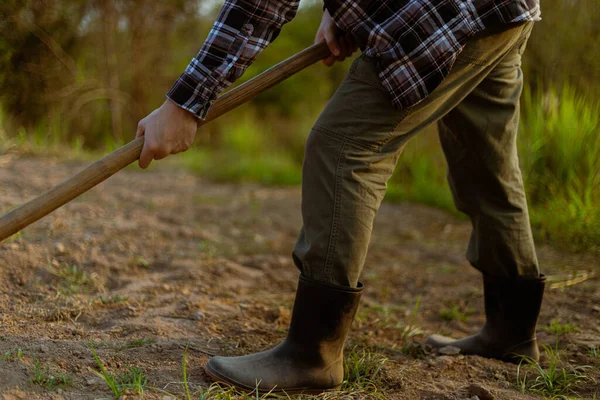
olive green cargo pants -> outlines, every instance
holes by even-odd
[[[487,275],[512,277],[539,274],[521,173],[519,167],[516,142],[519,119],[519,101],[523,84],[521,60],[533,23],[526,23],[507,30],[480,34],[467,43],[445,81],[423,101],[410,109],[402,110],[394,109],[381,83],[372,60],[363,56],[354,62],[347,76],[315,124],[307,141],[303,168],[302,205],[303,226],[293,253],[294,261],[305,277],[328,283],[356,287],[366,256],[374,219],[386,191],[386,184],[407,141],[428,125],[438,121],[440,138],[448,166],[448,179],[457,208],[471,218],[473,229],[466,256],[474,267]]]

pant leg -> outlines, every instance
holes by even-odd
[[[478,86],[439,123],[439,135],[448,165],[448,179],[457,208],[468,215],[472,221],[473,229],[467,252],[467,258],[475,268],[486,274],[507,277],[540,275],[530,225],[526,199],[517,151],[517,135],[519,124],[519,100],[523,85],[521,58],[530,29],[523,33],[521,42],[510,50]]]
[[[315,124],[307,141],[303,168],[302,201],[303,226],[293,253],[294,261],[304,276],[316,280],[337,285],[355,287],[363,268],[375,216],[385,194],[387,181],[392,173],[401,150],[410,138],[428,125],[440,119],[464,99],[492,71],[503,55],[516,44],[524,28],[520,26],[484,39],[475,39],[466,46],[449,75],[439,87],[418,105],[407,110],[395,110],[391,105],[387,93],[380,83],[373,60],[362,56],[354,62],[349,73]]]
[[[348,74],[313,127],[306,144],[303,168],[302,193],[302,211],[303,225],[293,253],[294,261],[303,274],[312,279],[342,286],[356,287],[365,258],[372,231],[373,220],[386,191],[386,183],[393,171],[398,156],[392,151],[380,152],[381,146],[386,141],[407,112],[396,110],[392,107],[385,90],[380,83],[373,64],[367,58],[359,58],[353,63]]]

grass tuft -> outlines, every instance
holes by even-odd
[[[132,394],[130,393],[140,394],[144,393],[147,385],[147,377],[141,368],[133,367],[127,367],[126,371],[116,376],[109,372],[102,361],[97,354],[93,345],[91,349],[93,356],[100,371],[95,370],[90,368],[90,371],[103,380],[108,386],[115,398],[118,398],[125,394]]]
[[[557,319],[552,320],[550,324],[541,326],[541,329],[556,336],[562,336],[569,333],[578,331],[578,326],[573,323],[560,323]]]
[[[344,369],[344,382],[342,386],[342,390],[351,391],[359,390],[374,393],[378,393],[378,387],[383,381],[385,377],[383,366],[389,360],[382,355],[363,349],[359,349],[355,347],[345,356]]]
[[[43,386],[46,390],[51,391],[57,388],[61,388],[68,386],[72,384],[72,379],[66,374],[61,372],[57,372],[51,373],[49,367],[42,365],[38,359],[34,360],[34,364],[32,372],[31,383]]]
[[[87,292],[95,288],[94,280],[84,271],[80,269],[75,265],[62,264],[58,266],[49,265],[47,269],[53,275],[60,279],[61,279],[61,285],[60,292],[66,295]]]
[[[415,306],[411,315],[409,321],[403,328],[400,337],[400,341],[404,342],[408,339],[421,334],[424,332],[416,323],[417,316],[421,301],[423,295],[419,295],[416,302]],[[398,328],[401,328],[401,325],[397,325]]]
[[[439,314],[441,319],[448,321],[466,321],[470,318],[467,316],[473,312],[471,308],[463,309],[457,305],[452,305],[441,310]]]
[[[124,296],[115,295],[115,296],[108,297],[102,296],[99,297],[99,301],[103,304],[107,305],[110,304],[117,304],[125,302],[127,302],[129,298],[130,297]]]
[[[529,393],[536,394],[553,398],[563,398],[569,395],[577,395],[578,388],[584,384],[596,381],[586,373],[593,367],[589,366],[573,366],[569,365],[563,366],[561,360],[559,351],[548,346],[542,346],[548,358],[548,363],[547,367],[542,366],[540,363],[528,357],[524,357],[522,361],[517,368],[517,384],[523,393]]]
[[[124,345],[123,344],[122,349],[129,349],[142,347],[146,345],[151,344],[156,342],[156,340],[151,338],[146,338],[148,339],[135,339],[128,342]]]
[[[9,350],[4,353],[0,358],[1,359],[9,361],[12,361],[20,359],[24,354],[23,349],[19,348],[15,350]]]

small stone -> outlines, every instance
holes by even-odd
[[[194,313],[193,318],[195,320],[203,320],[205,318],[205,314],[200,311]]]
[[[164,396],[163,395],[162,400],[176,400],[175,397],[171,396]]]
[[[446,346],[441,348],[440,347],[439,352],[440,354],[449,355],[455,355],[460,354],[460,348],[452,346]]]
[[[437,358],[439,364],[443,366],[447,367],[453,364],[455,360],[453,357],[445,356],[441,356]]]
[[[506,381],[500,381],[499,380],[498,385],[504,389],[508,389],[512,386],[510,382]]]
[[[58,254],[64,254],[66,251],[65,247],[62,243],[58,242],[55,245],[55,249]]]
[[[88,386],[95,386],[100,384],[103,382],[100,378],[96,377],[91,377],[86,379],[85,384]]]
[[[43,344],[41,345],[40,346],[40,352],[44,353],[48,353],[49,351],[49,349],[47,345]]]
[[[495,396],[492,394],[490,390],[481,385],[477,384],[472,384],[468,387],[468,391],[470,395],[476,396],[481,400],[495,400]]]

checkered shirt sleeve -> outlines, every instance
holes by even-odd
[[[195,114],[199,119],[204,119],[212,104],[219,94],[244,73],[261,51],[267,47],[278,35],[283,25],[293,19],[299,6],[299,0],[226,0],[203,46],[168,92],[167,97],[180,107]]]

